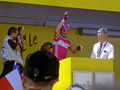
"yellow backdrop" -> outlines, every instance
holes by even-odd
[[[1,1],[13,2],[22,3],[34,4],[45,5],[53,6],[66,7],[76,8],[91,9],[98,10],[113,11],[120,12],[120,7],[119,6],[120,0],[0,0]]]
[[[55,27],[48,27],[40,26],[24,25],[12,24],[8,24],[0,23],[0,47],[1,47],[3,38],[7,35],[7,30],[8,32],[9,27],[13,26],[17,27],[20,26],[24,26],[25,29],[21,31],[22,34],[26,34],[26,40],[24,42],[24,49],[26,49],[23,53],[24,62],[25,60],[27,55],[34,52],[35,51],[40,49],[41,45],[42,45],[46,42],[48,41],[51,42],[53,41],[53,39]],[[78,29],[71,29],[69,33],[69,35],[67,39],[70,40],[73,46],[73,47],[77,47],[76,46],[78,43],[83,45],[83,51],[80,52],[76,54],[72,54],[69,50],[68,53],[67,57],[84,57],[89,58],[91,53],[92,49],[94,43],[97,42],[97,37],[84,36],[80,36],[79,31]],[[119,45],[120,41],[120,38],[114,38],[108,37],[108,41],[112,43],[114,45],[115,49],[115,60],[114,64],[115,69],[114,70],[118,78],[120,77],[120,43]],[[2,58],[0,61],[0,73],[2,70]],[[1,51],[1,48],[0,49]]]

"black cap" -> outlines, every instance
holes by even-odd
[[[30,55],[28,59],[26,61],[24,69],[24,74],[29,78],[32,80],[37,81],[50,81],[58,78],[59,74],[59,62],[57,58],[52,54],[45,51],[38,51]]]

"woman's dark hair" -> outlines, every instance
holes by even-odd
[[[37,82],[44,81],[49,81],[57,79],[59,75],[59,62],[57,58],[52,54],[45,51],[38,51],[30,55],[29,57],[26,61],[24,69],[24,74],[29,78],[34,81],[39,81]]]
[[[10,27],[7,34],[10,35],[13,31],[15,33],[17,30],[18,29],[14,27]]]
[[[41,47],[41,51],[45,51],[50,52],[50,50],[52,47],[52,43],[50,42],[45,42]]]

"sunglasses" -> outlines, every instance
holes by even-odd
[[[69,32],[70,31],[64,30],[61,31],[65,32]]]

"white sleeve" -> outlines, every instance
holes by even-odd
[[[93,49],[90,57],[93,58],[95,58],[94,46],[93,45]]]
[[[109,59],[114,59],[114,46],[111,46],[109,51],[108,58]]]

